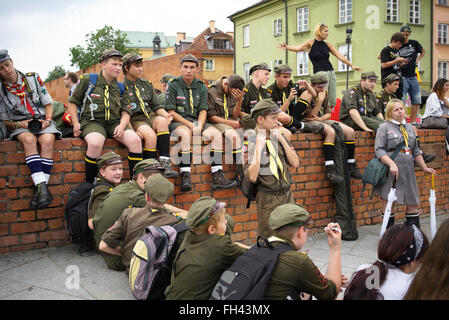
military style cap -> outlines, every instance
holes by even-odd
[[[146,181],[145,186],[145,190],[151,199],[156,201],[160,203],[166,203],[173,194],[174,190],[174,184],[168,180],[158,173],[153,175]]]
[[[188,55],[183,56],[181,60],[181,64],[183,64],[185,62],[192,62],[196,63],[197,67],[199,65],[199,61],[195,56],[191,54],[186,54]]]
[[[229,89],[236,89],[243,90],[245,83],[244,79],[241,76],[234,74],[228,77],[228,79]]]
[[[400,30],[400,32],[407,32],[411,33],[412,31],[410,27],[411,26],[406,25],[404,26],[402,26]]]
[[[376,78],[377,80],[378,76],[377,76],[374,71],[369,71],[362,73],[361,76],[362,79],[369,78]]]
[[[279,107],[275,102],[270,99],[265,99],[260,101],[255,105],[251,111],[251,118],[256,119],[257,119],[258,116],[263,115],[263,116],[271,114],[276,114],[281,112],[280,108]]]
[[[206,196],[198,199],[193,203],[189,211],[186,222],[187,226],[191,229],[193,229],[204,224],[214,215],[223,209],[227,204],[223,202],[219,202],[211,197]]]
[[[10,59],[10,57],[8,51],[9,50],[4,49],[0,49],[0,62],[2,62],[6,60]]]
[[[114,164],[119,164],[123,162],[121,159],[120,155],[117,154],[112,151],[110,151],[100,156],[97,160],[97,164],[98,168]]]
[[[274,72],[277,74],[280,74],[284,73],[288,74],[292,74],[293,72],[291,68],[288,64],[280,64],[274,68]]]
[[[167,83],[172,79],[176,78],[176,76],[172,74],[167,74],[169,73],[165,74],[164,74],[161,79],[160,82],[163,83]]]
[[[139,55],[136,53],[131,52],[126,54],[125,55],[123,58],[123,64],[126,65],[130,64],[137,61],[143,60],[143,58]]]
[[[250,76],[254,71],[261,70],[267,70],[271,72],[271,70],[267,64],[265,63],[262,63],[255,65],[252,67],[251,67],[250,71]]]
[[[310,80],[312,84],[327,84],[328,82],[328,81],[327,77],[326,72],[323,72],[321,71],[314,74],[310,77]]]
[[[146,159],[139,162],[135,165],[133,171],[133,175],[136,175],[141,172],[145,170],[157,170],[164,171],[165,169],[156,159],[150,158],[151,159]]]
[[[117,50],[113,48],[112,48],[105,50],[100,57],[99,61],[100,63],[107,59],[107,58],[114,57],[123,57],[122,53]]]
[[[280,228],[284,226],[300,226],[308,223],[309,219],[309,213],[302,207],[296,203],[288,203],[277,207],[272,211],[269,220],[269,225],[271,229],[275,230]]]
[[[384,83],[389,83],[400,80],[400,77],[397,75],[393,73],[391,74],[390,74],[384,79]]]

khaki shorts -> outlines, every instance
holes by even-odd
[[[80,137],[83,138],[89,134],[90,133],[94,132],[99,133],[105,137],[106,138],[113,138],[115,128],[121,123],[118,121],[114,122],[105,124],[97,121],[90,121],[87,123],[82,125],[82,132]],[[126,130],[132,130],[128,125],[125,129]]]
[[[226,124],[222,123],[214,123],[213,126],[220,131],[221,134],[224,134],[227,130],[232,129],[230,130],[234,130],[234,128]]]
[[[158,115],[156,113],[152,112],[149,114],[149,118],[144,114],[138,114],[134,116],[135,115],[132,116],[130,121],[133,128],[137,131],[138,128],[143,125],[147,125],[153,128],[153,125],[155,120]]]

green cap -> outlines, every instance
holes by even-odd
[[[183,64],[185,62],[192,62],[196,63],[197,67],[199,64],[199,60],[192,54],[188,54],[184,56],[183,56],[181,60],[181,64]]]
[[[120,155],[117,154],[112,151],[110,151],[100,156],[97,160],[97,164],[98,168],[99,168],[114,164],[119,164],[123,162],[121,159]]]
[[[176,76],[172,74],[167,74],[169,73],[165,74],[164,74],[161,79],[160,82],[163,83],[167,83],[172,79],[176,78]]]
[[[114,57],[118,57],[122,58],[123,57],[122,53],[117,50],[113,48],[112,48],[105,50],[101,55],[99,61],[100,63],[107,59],[107,58]]]
[[[395,81],[399,81],[400,79],[401,78],[397,75],[393,73],[390,74],[386,77],[385,77],[383,81],[385,82],[383,83],[390,83]]]
[[[326,84],[328,83],[327,74],[326,72],[321,71],[316,73],[312,75],[311,74],[310,80],[312,84]]]
[[[123,58],[123,65],[128,65],[134,62],[139,61],[144,59],[139,55],[137,53],[131,52],[126,54],[125,55]]]
[[[375,78],[377,79],[378,77],[374,71],[368,71],[363,73],[362,73],[361,77],[362,79],[371,78]]]
[[[160,203],[166,203],[170,198],[173,194],[174,190],[174,186],[172,182],[163,177],[160,173],[158,173],[153,175],[146,181],[145,186],[145,191],[151,199],[156,201]]]
[[[258,70],[266,70],[271,71],[271,70],[268,65],[269,64],[264,63],[260,63],[251,67],[250,71],[250,75],[254,72]]]
[[[165,168],[156,160],[152,158],[148,159],[146,159],[139,162],[135,165],[133,171],[133,175],[136,175],[141,172],[145,170],[150,170],[165,171]]]
[[[302,207],[296,203],[290,203],[282,205],[275,208],[271,213],[269,220],[269,225],[271,229],[275,230],[280,228],[284,226],[300,226],[308,223],[309,217],[309,213]]]
[[[251,113],[251,118],[256,119],[257,119],[258,116],[263,115],[263,116],[271,114],[276,114],[281,112],[280,108],[279,107],[275,102],[270,99],[265,99],[260,101],[252,108]]]
[[[240,76],[236,74],[234,74],[228,77],[228,79],[229,89],[236,89],[243,90],[245,83],[244,79]]]
[[[2,62],[6,60],[10,59],[10,57],[8,51],[9,50],[4,49],[0,49],[0,62]]]
[[[219,202],[215,199],[209,196],[205,196],[198,199],[193,203],[189,211],[186,222],[187,226],[191,229],[193,229],[206,223],[211,217],[223,209],[227,204],[223,202]]]
[[[281,65],[277,65],[274,69],[274,72],[277,74],[284,74],[282,73],[288,74],[292,74],[293,72],[291,68],[288,64],[279,64]]]

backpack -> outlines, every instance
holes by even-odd
[[[95,183],[83,182],[74,189],[69,194],[65,210],[66,230],[66,234],[69,236],[71,243],[81,245],[79,249],[80,253],[86,249],[88,250],[90,244],[93,239],[93,231],[88,226],[88,216],[90,199],[92,195],[94,188],[101,185],[109,185],[108,183],[104,182]]]
[[[379,186],[385,184],[387,180],[387,176],[389,172],[389,167],[382,162],[376,157],[370,160],[367,166],[364,171],[362,178],[363,184],[361,195],[364,192],[366,184],[370,184],[374,187]],[[404,141],[400,144],[399,144],[393,153],[390,157],[393,161],[394,160],[404,145]],[[373,190],[369,199],[372,200],[373,194]]]
[[[140,300],[160,300],[165,298],[164,293],[166,288],[170,282],[173,257],[179,247],[173,250],[176,239],[179,233],[189,230],[184,220],[183,221],[174,225],[156,226],[152,225],[145,228],[145,233],[136,243],[133,249],[129,270],[129,284],[133,295]]]
[[[7,134],[7,132],[5,124],[0,119],[0,141],[1,141],[6,138]]]
[[[284,252],[293,250],[287,243],[281,241],[281,245],[275,247],[265,238],[259,236],[257,239],[257,244],[236,259],[230,268],[223,273],[212,292],[210,300],[263,300],[268,282],[277,263],[279,255]],[[260,245],[260,240],[262,240],[268,247]]]

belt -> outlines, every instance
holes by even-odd
[[[278,190],[269,190],[261,188],[259,190],[267,194],[276,195],[283,195],[287,193],[287,192],[291,190],[291,188],[289,187],[285,188],[282,188]]]

